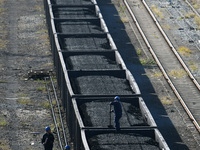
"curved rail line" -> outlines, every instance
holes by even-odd
[[[141,27],[131,9],[127,1],[128,0],[124,0],[124,2],[135,23],[142,36],[148,47],[152,55],[157,63],[159,67],[163,73],[164,76],[174,92],[184,108],[194,124],[198,131],[200,132],[200,127],[199,123],[198,123],[189,109],[183,99],[179,93],[171,80],[163,67],[155,53],[150,44]],[[163,35],[165,39],[171,48],[171,49],[174,53],[179,61],[190,77],[191,79],[194,83],[198,89],[199,90],[200,90],[200,86],[199,84],[190,71],[180,56],[177,52],[176,50],[168,38],[164,31],[160,25],[152,12],[145,1],[146,0],[142,0],[143,3],[145,7],[148,11],[158,28]]]
[[[56,91],[54,83],[51,75],[49,75],[49,82],[52,83],[48,85],[47,78],[47,77],[44,78],[45,80],[47,90],[48,94],[49,102],[51,106],[51,109],[54,122],[56,129],[59,142],[61,150],[64,150],[65,145],[68,145],[68,142],[67,141],[65,129],[62,117],[60,106]],[[56,100],[56,105],[58,109],[58,111],[59,119],[56,118],[55,108],[52,102],[52,96],[53,95]],[[58,122],[59,122],[62,128],[62,132],[60,131],[58,126]],[[61,135],[62,135],[64,139],[64,143],[63,143]],[[51,88],[53,92],[53,93],[52,95],[51,93]]]

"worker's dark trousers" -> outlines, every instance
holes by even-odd
[[[53,147],[44,147],[44,150],[53,150]]]
[[[120,125],[119,121],[121,117],[122,116],[115,116],[115,127],[118,132],[120,129]]]

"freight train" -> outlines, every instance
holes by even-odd
[[[161,134],[157,128],[156,124],[146,105],[141,95],[140,91],[134,78],[125,65],[109,32],[100,10],[95,0],[44,0],[45,9],[50,40],[58,84],[60,91],[60,95],[66,114],[66,120],[71,138],[74,144],[74,150],[131,150],[135,149],[140,150],[157,150],[155,149],[170,150]],[[113,126],[114,114],[110,114],[110,102],[115,96],[119,96],[122,107],[122,117],[120,120],[121,131],[117,132]]]

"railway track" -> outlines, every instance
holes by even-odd
[[[142,1],[137,0],[129,1],[124,0],[124,2],[136,24],[148,47],[153,56],[164,75],[167,81],[180,101],[186,111],[194,124],[198,131],[200,131],[200,127],[199,125],[200,121],[199,117],[200,113],[199,108],[200,104],[199,100],[200,98],[200,94],[199,90],[200,88],[199,84],[196,80],[183,61],[170,41],[158,22],[148,6],[144,0]],[[178,78],[170,74],[175,71],[180,71],[186,74],[182,77]]]
[[[57,94],[53,80],[51,75],[48,76],[50,77],[46,77],[44,78],[45,80],[46,86],[48,94],[49,101],[51,108],[53,118],[56,131],[60,147],[61,150],[64,150],[65,146],[68,145],[66,133],[62,117],[61,109],[60,108],[60,104],[58,99]],[[56,103],[55,103],[52,101],[56,101]]]

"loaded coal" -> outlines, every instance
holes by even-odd
[[[133,150],[159,150],[158,144],[154,139],[151,132],[154,132],[152,131],[142,131],[144,132],[132,131],[134,132],[124,133],[114,133],[114,132],[98,134],[98,132],[89,132],[88,131],[87,136],[91,150]]]
[[[71,5],[71,4],[75,5],[73,4],[80,4],[87,5],[92,4],[91,0],[74,0],[76,1],[72,0],[67,0],[69,1],[63,0],[51,0],[52,5],[53,4],[58,4],[59,5],[66,4]]]
[[[85,126],[87,127],[91,127],[106,128],[109,123],[110,111],[109,106],[110,108],[110,101],[113,99],[97,100],[92,100],[85,102],[85,100],[79,100],[78,102],[79,110]],[[126,102],[126,99],[125,99],[121,102],[122,106],[122,117],[120,120],[121,128],[125,127],[143,126],[149,126],[144,119],[141,112],[140,107],[139,109],[138,99],[136,99],[131,102]],[[112,119],[112,123],[114,126],[114,113],[113,112],[111,117]]]
[[[61,43],[61,49],[68,51],[100,51],[106,51],[111,49],[110,44],[108,39],[107,39],[105,34],[100,34],[102,35],[93,35],[89,37],[86,35],[67,35],[64,37],[60,35],[59,36]]]
[[[89,32],[96,33],[103,33],[102,29],[100,27],[100,21],[96,19],[91,19],[93,20],[82,20],[84,21],[78,20],[71,20],[67,21],[59,22],[56,23],[57,31],[59,33],[66,33],[70,34],[77,33],[75,34],[80,33],[91,33]]]
[[[125,95],[132,94],[134,93],[129,84],[127,80],[123,78],[119,78],[114,76],[110,76],[106,75],[100,76],[90,75],[92,76],[87,75],[89,76],[81,76],[76,78],[72,78],[71,80],[72,86],[74,93],[79,94],[94,94],[99,95],[103,94],[110,95],[110,94],[115,95]]]
[[[97,18],[95,14],[95,9],[93,5],[86,7],[82,6],[84,7],[70,7],[70,4],[68,7],[56,8],[53,9],[54,13],[54,17],[56,18],[65,19],[69,19],[73,18],[74,19],[81,19],[83,18],[88,19],[92,19]]]
[[[67,68],[70,70],[93,70],[97,69],[102,70],[108,69],[106,70],[114,70],[121,69],[120,65],[115,63],[117,62],[113,60],[101,55],[91,55],[87,54],[85,55],[81,55],[71,56],[66,59],[67,64]]]

